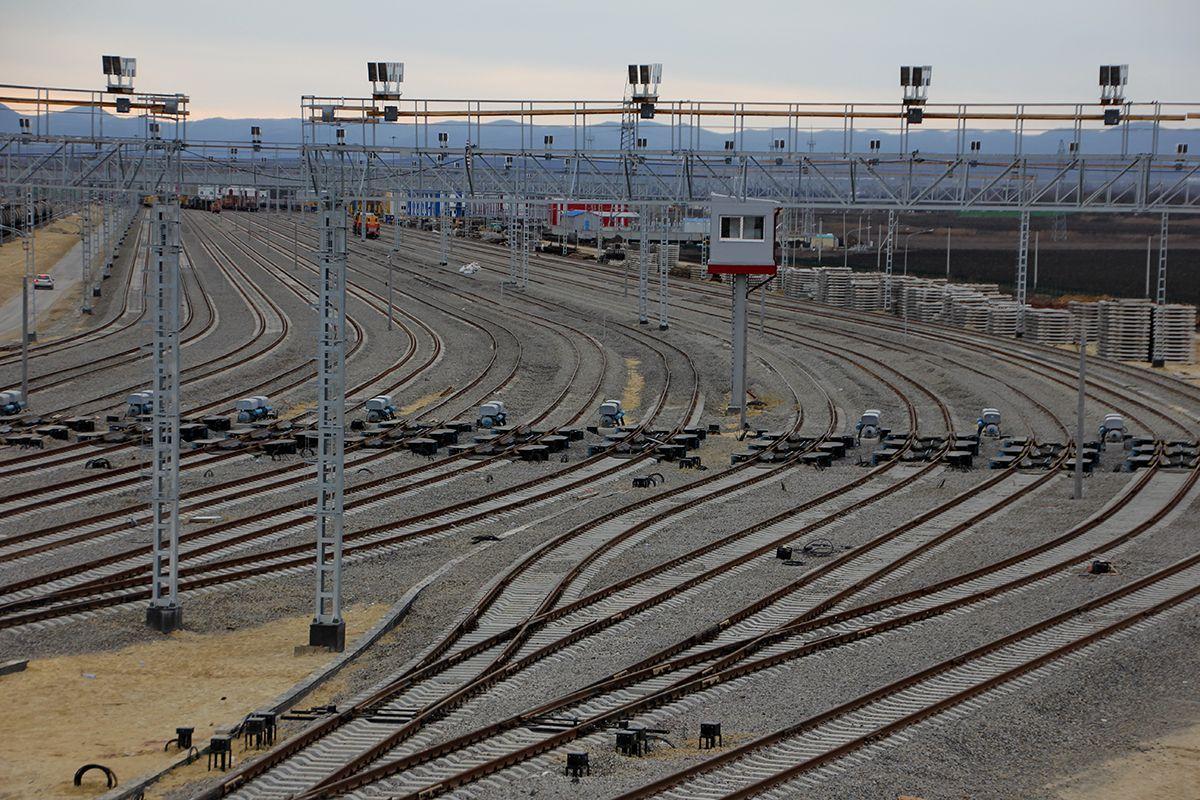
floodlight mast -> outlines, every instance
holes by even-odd
[[[179,185],[182,175],[181,150],[187,129],[180,130],[180,120],[186,125],[186,95],[135,95],[136,58],[102,56],[102,67],[107,79],[107,92],[117,94],[117,113],[127,113],[137,106],[147,121],[145,144],[148,156],[159,150],[162,156],[161,167],[149,185],[157,198],[151,210],[150,250],[154,267],[149,279],[149,303],[152,307],[152,464],[150,500],[153,530],[152,551],[151,599],[146,614],[147,624],[166,634],[182,626],[182,610],[178,594],[179,526],[180,330],[180,255]],[[87,283],[91,268],[90,193],[83,193],[83,313],[91,313]],[[176,123],[175,136],[164,142],[158,117],[172,118]]]
[[[146,617],[147,623],[161,632],[168,633],[182,626],[182,610],[178,596],[179,525],[179,426],[180,422],[179,263],[181,249],[177,197],[170,193],[160,196],[151,211],[151,252],[153,256],[153,271],[151,275],[151,301],[153,308],[153,341],[152,456],[151,501],[153,521],[152,594]]]
[[[341,652],[345,646],[345,621],[342,611],[342,566],[344,515],[344,439],[346,318],[345,301],[347,258],[347,215],[343,179],[322,186],[322,173],[312,169],[312,157],[320,150],[314,134],[302,136],[303,163],[308,164],[321,215],[318,306],[317,375],[316,551],[314,612],[309,631],[309,644]],[[374,101],[399,99],[404,65],[399,62],[367,62],[368,78],[372,84],[372,98],[359,100],[359,117],[354,120],[339,118],[338,111],[353,100],[343,98],[337,103],[319,102],[325,98],[306,96],[301,99],[303,129],[321,124],[339,126],[348,121],[377,122],[380,116],[390,120],[397,115],[393,106],[380,113]],[[345,161],[345,128],[336,127],[339,162]],[[361,192],[358,211],[365,235],[365,206]],[[366,184],[366,165],[361,183]]]

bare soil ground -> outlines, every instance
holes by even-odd
[[[0,773],[0,799],[95,797],[104,784],[100,772],[90,772],[78,789],[71,784],[74,771],[86,763],[99,763],[113,769],[122,783],[166,766],[180,757],[176,750],[162,750],[177,726],[194,726],[195,745],[202,748],[216,730],[231,727],[334,656],[326,654],[295,656],[294,647],[307,641],[308,616],[272,620],[269,624],[219,633],[176,632],[156,642],[133,645],[113,651],[60,656],[31,661],[27,670],[0,678]],[[347,613],[347,637],[350,641],[376,623],[389,606],[381,603],[363,606]]]

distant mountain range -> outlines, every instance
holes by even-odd
[[[490,149],[517,150],[524,144],[535,151],[541,151],[545,135],[553,136],[552,150],[572,150],[582,133],[568,125],[539,125],[522,129],[515,121],[497,120],[477,126],[460,121],[434,121],[425,129],[412,124],[384,123],[367,128],[368,140],[382,146],[418,144],[435,148],[437,132],[449,134],[448,149],[460,150],[473,134],[480,140],[473,143]],[[230,119],[217,117],[186,122],[186,140],[194,142],[248,143],[252,126],[259,126],[264,144],[297,144],[300,140],[300,119]],[[93,123],[98,120],[105,135],[132,137],[143,135],[141,119],[102,112],[102,120],[83,109],[69,109],[42,115],[41,129],[56,135],[86,136],[93,134]],[[840,130],[800,131],[791,149],[795,152],[841,152],[844,138]],[[954,152],[956,132],[912,127],[908,149],[936,153]],[[1025,133],[1024,152],[1031,154],[1053,154],[1072,137],[1070,128]],[[1085,130],[1081,142],[1085,153],[1119,153],[1121,148],[1122,129],[1116,127]],[[1005,154],[1013,151],[1013,132],[1008,130],[981,129],[968,131],[966,139],[980,141],[982,154]],[[1174,155],[1177,144],[1187,143],[1192,153],[1200,153],[1200,131],[1161,127],[1157,151],[1161,155]],[[588,126],[587,135],[593,148],[616,149],[619,145],[620,124],[615,120]],[[854,151],[865,152],[869,139],[880,139],[882,152],[896,152],[900,142],[898,133],[864,128],[855,131]],[[769,150],[773,139],[788,137],[785,129],[746,129],[738,148],[757,151]],[[684,127],[684,140],[701,150],[722,150],[729,135],[720,131],[702,128],[692,133]],[[672,127],[658,122],[641,122],[640,131],[650,149],[669,149],[672,145]],[[1138,123],[1129,128],[1129,152],[1144,153],[1152,149],[1152,132],[1148,124]],[[18,113],[0,103],[0,135],[18,133]],[[349,125],[345,128],[347,143],[361,143],[362,126]],[[322,141],[334,139],[332,126],[321,126]],[[164,123],[163,136],[173,138],[173,127]]]

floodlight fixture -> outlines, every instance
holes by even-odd
[[[911,107],[906,110],[906,120],[909,125],[920,125],[923,121],[923,108],[919,107]]]
[[[404,64],[400,62],[367,62],[368,78],[372,85],[372,97],[379,100],[399,100],[401,96],[400,85],[404,79]]]
[[[398,106],[392,105],[385,105],[383,113],[385,122],[397,122],[399,117],[399,111]]]
[[[168,116],[175,116],[179,114],[180,108],[180,97],[177,95],[172,97],[163,98],[161,102],[161,114]]]
[[[128,94],[134,92],[133,79],[136,75],[136,58],[131,58],[118,56],[104,55],[102,59],[103,74],[107,77],[107,91],[111,93],[119,93]]]
[[[629,64],[629,95],[632,101],[639,103],[653,103],[659,99],[659,85],[662,81],[662,64]]]
[[[1120,124],[1121,120],[1121,112],[1119,108],[1105,108],[1103,115],[1103,124],[1106,126],[1116,126]]]
[[[116,112],[119,114],[126,114],[130,113],[132,106],[130,98],[124,97],[118,97],[116,100]]]
[[[1119,65],[1102,65],[1099,69],[1099,84],[1101,88],[1100,105],[1120,105],[1125,102],[1124,89],[1128,81],[1128,64]],[[1109,124],[1106,119],[1105,124]]]
[[[900,66],[900,84],[904,90],[904,96],[903,101],[905,105],[923,105],[927,99],[928,87],[931,81],[932,67],[928,65],[918,66]]]

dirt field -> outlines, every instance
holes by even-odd
[[[81,788],[70,785],[75,770],[87,763],[100,763],[114,770],[122,784],[167,765],[178,757],[177,751],[163,752],[163,744],[173,737],[176,726],[194,726],[195,745],[202,748],[217,729],[230,727],[321,665],[330,655],[294,656],[293,646],[307,642],[308,617],[296,616],[259,627],[218,634],[197,634],[182,630],[151,644],[136,645],[113,651],[33,660],[25,672],[0,677],[0,703],[6,711],[0,718],[0,799],[96,797],[105,782],[99,772],[88,773]],[[351,641],[377,621],[387,609],[386,604],[372,604],[347,611],[347,640]]]
[[[1058,790],[1057,798],[1063,800],[1194,800],[1200,791],[1200,726],[1194,726],[1171,736],[1145,743],[1139,753],[1105,762],[1098,770],[1069,778],[1054,788]]]

